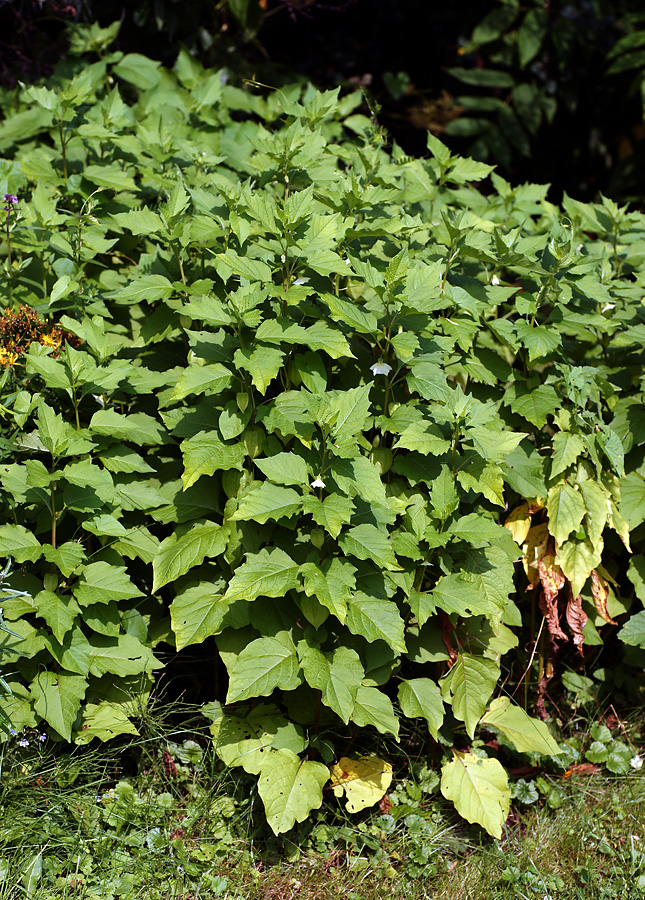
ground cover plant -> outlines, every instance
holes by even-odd
[[[0,898],[28,897],[32,900],[120,898],[127,900],[184,900],[220,897],[266,900],[277,897],[344,900],[370,900],[387,894],[400,900],[505,898],[581,897],[644,896],[645,886],[642,816],[643,778],[637,770],[626,776],[581,765],[569,778],[540,776],[534,798],[516,790],[512,814],[500,841],[481,842],[477,828],[458,823],[438,791],[438,777],[422,758],[398,771],[397,785],[376,810],[349,817],[340,805],[317,812],[288,836],[268,840],[260,825],[254,779],[239,769],[222,769],[199,709],[154,707],[141,720],[141,736],[124,747],[114,743],[65,751],[34,733],[3,747],[3,776],[0,788]],[[567,745],[590,749],[592,734],[573,730]],[[628,723],[626,736],[638,740],[641,736]]]
[[[108,53],[113,28],[94,36],[105,53],[98,63],[72,57],[47,84],[4,93],[0,141],[5,253],[0,342],[3,376],[0,549],[12,566],[3,579],[4,738],[42,728],[55,740],[82,744],[137,733],[139,718],[168,653],[214,640],[209,701],[203,709],[219,759],[254,780],[273,833],[286,833],[335,795],[352,815],[382,800],[393,782],[389,748],[402,736],[421,733],[440,772],[440,790],[464,818],[500,838],[512,796],[499,755],[481,749],[482,735],[521,758],[564,772],[572,757],[554,738],[554,686],[583,706],[605,692],[638,700],[645,630],[642,542],[645,502],[641,379],[645,218],[611,202],[549,204],[546,185],[510,186],[488,165],[455,155],[430,135],[426,159],[407,158],[359,108],[363,97],[298,85],[276,91],[229,84],[226,72],[207,71],[184,52],[172,72],[140,54]],[[624,774],[638,754],[602,733],[594,753]],[[606,640],[624,665],[601,667]]]

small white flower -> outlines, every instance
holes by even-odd
[[[313,488],[324,488],[325,484],[325,483],[319,475],[316,479],[317,480],[311,482],[312,489]]]
[[[381,360],[377,363],[373,364],[370,368],[374,375],[374,376],[382,374],[387,375],[392,371],[392,367],[386,363]]]
[[[576,252],[579,253],[581,252],[584,246],[583,243],[580,243],[576,245]]]
[[[294,281],[294,285],[303,285],[309,282],[310,279],[306,277],[303,277],[299,278]]]
[[[281,262],[284,263],[286,262],[286,256],[285,254],[281,254]]]
[[[497,275],[493,275],[492,279],[491,280],[491,285],[499,285],[500,283],[500,281]]]
[[[346,266],[350,266],[351,264],[351,263],[350,259],[346,259],[345,262]]]
[[[601,312],[605,313],[603,312],[609,311],[615,308],[615,304],[613,303],[606,303],[602,308]]]
[[[644,762],[643,758],[640,754],[636,754],[631,758],[630,763],[631,767],[636,770],[640,770],[642,767]]]

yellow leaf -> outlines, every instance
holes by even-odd
[[[376,756],[371,756],[355,760],[344,757],[330,769],[332,787],[335,795],[340,798],[344,793],[347,799],[346,806],[347,811],[351,813],[359,811],[375,804],[385,795],[392,781],[392,765]]]
[[[547,552],[547,547],[550,536],[547,523],[543,523],[532,527],[528,533],[525,542],[522,547],[524,555],[522,562],[529,581],[533,585],[538,584],[540,580],[539,576],[538,565]]]
[[[531,517],[529,513],[529,504],[526,501],[512,511],[504,523],[504,527],[511,531],[513,538],[517,544],[522,545],[526,539],[531,527]]]

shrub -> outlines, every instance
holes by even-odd
[[[220,758],[255,775],[272,830],[283,832],[321,805],[331,766],[355,738],[358,755],[375,745],[374,731],[397,738],[402,720],[420,719],[453,756],[443,765],[441,788],[464,816],[499,836],[510,802],[506,774],[499,761],[466,750],[478,726],[495,729],[520,752],[559,753],[546,725],[509,698],[507,683],[531,682],[530,699],[546,717],[553,647],[595,645],[644,588],[639,555],[622,577],[631,533],[645,522],[641,372],[645,219],[606,200],[586,205],[567,198],[563,212],[546,201],[546,185],[512,187],[485,164],[454,156],[431,135],[425,160],[388,153],[375,123],[355,112],[361,97],[294,86],[262,97],[229,84],[182,52],[172,73],[144,56],[116,54],[43,86],[17,91],[0,128],[0,189],[19,198],[7,213],[6,305],[29,307],[53,328],[75,336],[62,349],[36,340],[5,369],[0,548],[17,563],[3,607],[22,654],[6,677],[14,696],[2,699],[14,730],[45,720],[65,741],[136,732],[136,711],[151,689],[164,641],[181,649],[213,637],[228,674],[227,691],[205,707]],[[332,786],[353,811],[379,800],[392,778],[388,763],[369,753],[363,761],[344,756],[331,770]],[[638,657],[645,613],[636,613],[623,630]],[[488,177],[493,188],[487,196],[474,186]]]

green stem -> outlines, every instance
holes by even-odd
[[[448,257],[441,285],[441,293],[443,296],[447,279],[452,262],[455,257],[454,251],[455,243],[454,238],[451,242],[449,250]]]
[[[64,175],[65,179],[69,178],[68,177],[67,163],[66,152],[66,144],[63,133],[63,125],[62,120],[58,120],[58,125],[59,133],[61,144],[61,149],[63,165]]]
[[[76,428],[80,430],[79,410],[78,412],[79,405],[77,397],[75,382],[73,380],[72,385],[73,401],[75,414]]]
[[[177,262],[179,269],[182,283],[186,289],[187,287],[187,281],[185,275],[182,258],[181,257],[172,241],[170,241],[169,244],[172,252]],[[185,292],[186,299],[188,298],[188,294]]]
[[[10,231],[10,212],[7,213],[6,229],[7,251],[7,266],[9,285],[9,303],[10,307],[13,307],[12,259]]]
[[[51,535],[51,544],[54,549],[56,548],[56,536],[57,514],[55,502],[55,497],[54,486],[52,485],[50,489],[51,513],[52,518]]]

